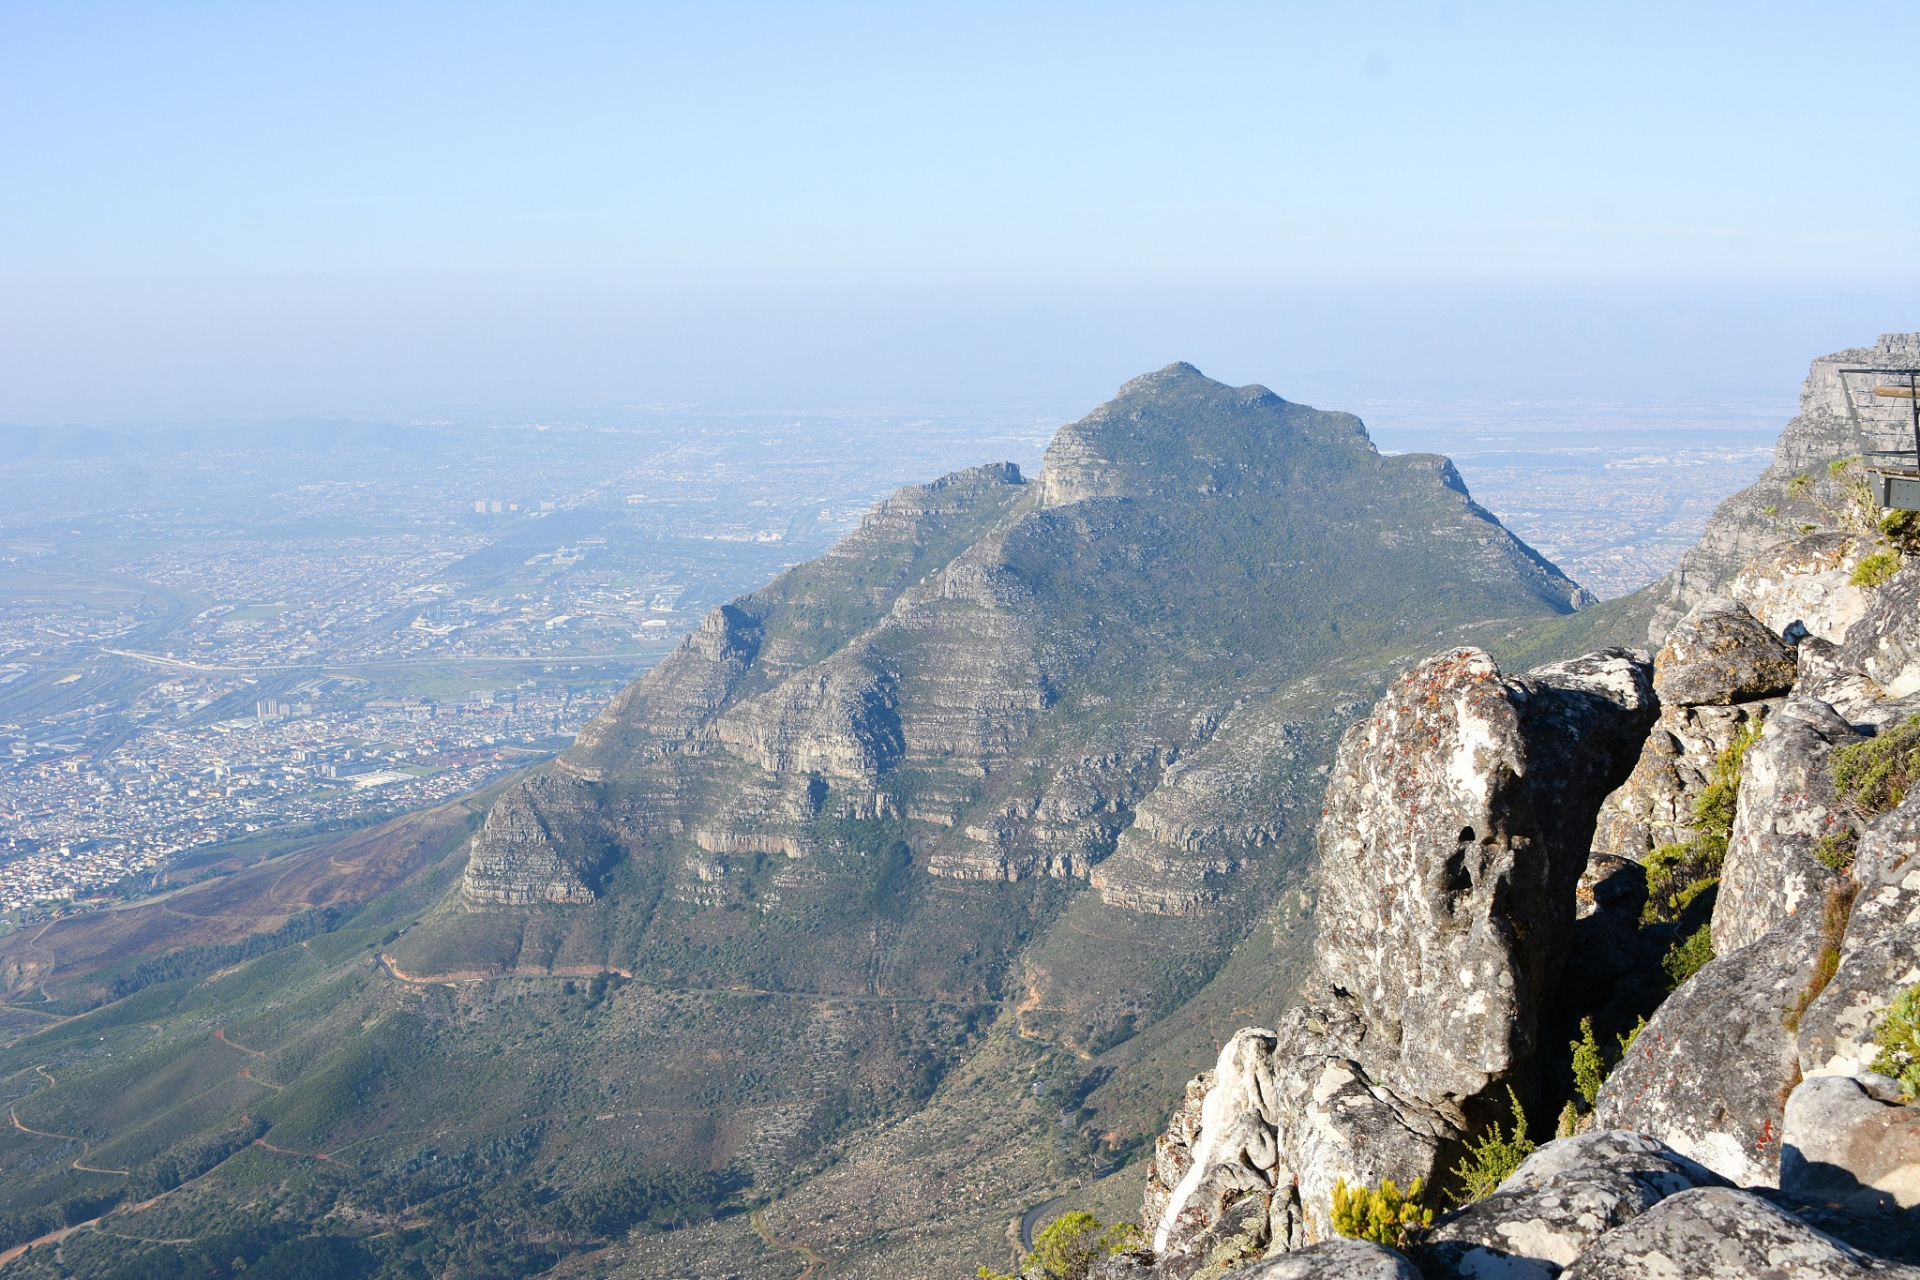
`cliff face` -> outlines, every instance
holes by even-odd
[[[1261,387],[1228,388],[1181,364],[1128,383],[1115,400],[1058,432],[1037,485],[1004,464],[901,490],[834,552],[715,612],[683,647],[611,704],[551,769],[498,802],[473,844],[463,891],[471,903],[576,902],[594,895],[611,860],[755,850],[802,858],[831,839],[821,822],[885,824],[927,874],[967,880],[1094,877],[1107,902],[1137,912],[1192,912],[1283,836],[1286,809],[1312,803],[1306,784],[1382,649],[1448,618],[1527,617],[1570,611],[1584,594],[1476,506],[1444,459],[1379,456],[1356,418],[1291,404]]]
[[[1842,497],[1826,470],[1828,462],[1884,449],[1913,448],[1907,405],[1866,394],[1874,380],[1857,376],[1843,378],[1839,370],[1852,367],[1920,368],[1920,333],[1882,335],[1874,347],[1846,349],[1814,360],[1800,395],[1800,413],[1783,429],[1771,464],[1756,483],[1720,504],[1697,545],[1684,556],[1679,566],[1649,589],[1655,603],[1649,636],[1656,644],[1698,601],[1726,591],[1748,562],[1764,551],[1795,539],[1798,525],[1828,523],[1815,501],[1836,505]],[[1812,489],[1798,495],[1788,488],[1801,475],[1812,476]]]
[[[1657,655],[1612,649],[1510,677],[1476,649],[1439,652],[1399,679],[1342,741],[1318,825],[1318,911],[1312,976],[1278,1027],[1242,1029],[1190,1086],[1156,1149],[1140,1222],[1151,1246],[1095,1269],[1102,1278],[1352,1274],[1352,1246],[1334,1243],[1333,1187],[1422,1182],[1458,1193],[1450,1160],[1517,1102],[1543,1141],[1564,1103],[1558,1133],[1479,1199],[1367,1258],[1424,1277],[1674,1274],[1737,1277],[1808,1275],[1920,1274],[1877,1254],[1920,1261],[1920,1111],[1914,1088],[1870,1071],[1902,992],[1920,993],[1920,788],[1920,561],[1876,585],[1845,570],[1905,536],[1871,532],[1870,512],[1847,517],[1855,530],[1770,538],[1742,563],[1725,560],[1742,540],[1759,541],[1749,490],[1715,517],[1722,538],[1688,563],[1732,595],[1701,593],[1665,626]],[[1805,412],[1783,440],[1778,471],[1797,475],[1859,450],[1831,403],[1835,367],[1920,349],[1883,339],[1880,352],[1851,351],[1816,363]],[[1602,1045],[1638,1028],[1593,1099],[1577,1096],[1573,1038],[1596,1026]]]

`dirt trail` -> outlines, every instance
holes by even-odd
[[[16,1130],[33,1135],[60,1141],[67,1141],[80,1143],[83,1149],[81,1155],[72,1162],[71,1167],[77,1171],[126,1176],[130,1174],[130,1170],[94,1167],[81,1163],[92,1144],[81,1137],[37,1130],[29,1127],[20,1121],[13,1105],[9,1105],[9,1115],[12,1123]]]
[[[230,1040],[225,1034],[224,1028],[216,1028],[213,1034],[214,1038],[222,1044],[262,1061],[268,1056],[263,1052]],[[253,1075],[251,1063],[240,1070],[239,1076],[249,1082],[278,1092],[283,1090],[286,1086]]]
[[[802,1242],[792,1242],[779,1239],[765,1221],[763,1210],[756,1210],[749,1219],[755,1231],[768,1246],[776,1249],[800,1254],[808,1265],[797,1280],[815,1280],[826,1271],[827,1260]]]
[[[326,1154],[303,1152],[280,1147],[270,1143],[263,1139],[256,1139],[253,1145],[274,1153],[309,1159],[330,1164],[345,1169],[350,1169],[354,1167],[338,1160]]]

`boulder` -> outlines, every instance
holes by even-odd
[[[1851,821],[1834,788],[1830,763],[1832,752],[1862,738],[1827,702],[1799,695],[1787,700],[1768,720],[1761,736],[1745,753],[1738,803],[1713,914],[1713,936],[1716,953],[1727,954],[1750,944],[1777,923],[1811,904],[1816,910],[1836,874],[1814,857],[1819,840],[1845,832]]]
[[[1512,1075],[1534,1053],[1538,1004],[1565,966],[1575,899],[1600,802],[1628,773],[1653,709],[1642,661],[1620,649],[1518,678],[1504,676],[1486,653],[1463,647],[1431,657],[1394,684],[1367,719],[1344,736],[1329,785],[1319,832],[1321,888],[1314,988],[1351,1014],[1365,1034],[1354,1055],[1374,1079],[1404,1096],[1447,1111]]]
[[[1843,664],[1870,677],[1888,698],[1903,698],[1920,692],[1920,559],[1907,564],[1875,592],[1870,608],[1847,633],[1840,652]]]
[[[1425,1235],[1413,1254],[1426,1280],[1466,1280],[1487,1275],[1552,1277],[1579,1257],[1597,1237],[1643,1213],[1668,1196],[1697,1187],[1728,1185],[1720,1176],[1643,1134],[1599,1130],[1549,1143],[1536,1150],[1493,1194],[1443,1218]]]
[[[1230,1237],[1247,1234],[1245,1225],[1221,1229],[1256,1200],[1268,1217],[1263,1244],[1283,1251],[1332,1238],[1331,1197],[1336,1181],[1376,1186],[1387,1177],[1405,1185],[1415,1178],[1433,1179],[1443,1146],[1459,1135],[1443,1118],[1371,1080],[1362,1066],[1340,1052],[1356,1035],[1352,1026],[1329,1026],[1318,1011],[1295,1009],[1276,1032],[1243,1028],[1224,1046],[1215,1069],[1189,1084],[1185,1103],[1157,1142],[1142,1213],[1156,1255],[1218,1253]]]
[[[1592,850],[1596,856],[1613,856],[1641,862],[1656,847],[1685,840],[1692,829],[1695,801],[1708,784],[1717,759],[1741,734],[1749,732],[1782,704],[1779,699],[1766,699],[1732,706],[1692,706],[1677,704],[1663,706],[1628,779],[1606,798],[1598,814]]]
[[[1876,1259],[1824,1234],[1752,1193],[1712,1187],[1680,1192],[1665,1199],[1626,1224],[1604,1234],[1564,1273],[1568,1280],[1859,1280],[1882,1276],[1920,1277],[1920,1271]]]
[[[1801,1019],[1798,1044],[1800,1065],[1804,1075],[1860,1075],[1878,1054],[1872,1035],[1881,1016],[1899,991],[1920,981],[1920,855],[1920,794],[1914,794],[1894,810],[1875,819],[1863,834],[1850,874],[1859,887],[1841,944],[1839,969]]]
[[[1728,586],[1725,594],[1743,605],[1775,634],[1813,635],[1838,645],[1853,625],[1870,611],[1874,592],[1851,584],[1848,578],[1864,552],[1858,539],[1838,531],[1823,531],[1766,550],[1749,560]]]
[[[1341,1239],[1326,1242],[1262,1262],[1239,1273],[1247,1280],[1421,1280],[1421,1276],[1403,1255],[1391,1249],[1366,1241]]]
[[[1699,602],[1674,628],[1654,659],[1654,689],[1663,705],[1729,705],[1784,693],[1793,685],[1796,673],[1794,655],[1784,642],[1734,599],[1715,595]]]
[[[1920,1108],[1876,1099],[1853,1077],[1830,1075],[1807,1079],[1795,1089],[1785,1105],[1780,1190],[1800,1197],[1835,1204],[1856,1212],[1913,1208],[1920,1203]]]
[[[1783,1103],[1799,1076],[1798,1049],[1782,1020],[1809,985],[1821,941],[1819,911],[1793,915],[1749,946],[1714,960],[1683,984],[1660,1006],[1601,1089],[1595,1108],[1594,1126],[1642,1132],[1740,1185],[1771,1185],[1777,1180]]]
[[[1642,654],[1613,649],[1509,678],[1480,650],[1458,648],[1430,659],[1399,680],[1340,745],[1320,825],[1321,889],[1315,963],[1302,1003],[1275,1030],[1243,1029],[1223,1049],[1216,1070],[1189,1085],[1186,1100],[1157,1144],[1143,1210],[1156,1256],[1191,1255],[1224,1247],[1221,1224],[1242,1219],[1253,1201],[1266,1205],[1269,1250],[1294,1250],[1330,1238],[1333,1186],[1434,1178],[1442,1154],[1464,1136],[1485,1091],[1531,1068],[1537,1005],[1561,974],[1574,931],[1574,901],[1600,801],[1627,772],[1654,711],[1648,662]]]

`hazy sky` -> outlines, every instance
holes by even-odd
[[[1179,357],[1281,390],[1441,385],[1474,395],[1541,378],[1620,397],[1792,386],[1811,354],[1920,322],[1920,165],[1914,164],[1920,5],[1111,5],[89,5],[0,3],[0,422],[129,421],[302,412],[482,416],[662,402],[816,407],[1078,407],[1129,373]]]

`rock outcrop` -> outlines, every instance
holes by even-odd
[[[1920,1276],[1920,1269],[1888,1264],[1815,1230],[1797,1218],[1750,1193],[1724,1188],[1702,1188],[1671,1196],[1627,1224],[1600,1237],[1564,1274],[1568,1280],[1639,1280],[1667,1276],[1689,1280],[1770,1280],[1773,1276],[1798,1280],[1866,1280],[1870,1277]]]
[[[1595,1132],[1547,1144],[1523,1161],[1493,1194],[1443,1218],[1422,1235],[1414,1255],[1426,1280],[1467,1280],[1486,1275],[1550,1278],[1582,1256],[1597,1238],[1644,1213],[1665,1198],[1693,1188],[1727,1186],[1720,1176],[1644,1135],[1618,1130]]]
[[[1643,1132],[1737,1184],[1774,1185],[1778,1177],[1783,1104],[1800,1075],[1795,1035],[1782,1023],[1811,981],[1820,948],[1821,914],[1815,910],[1789,918],[1755,942],[1706,965],[1661,1005],[1602,1087],[1595,1108],[1595,1126]]]
[[[1836,873],[1815,857],[1821,842],[1839,836],[1849,823],[1834,789],[1830,765],[1833,751],[1863,739],[1824,701],[1802,697],[1787,699],[1768,720],[1761,735],[1745,752],[1738,802],[1713,915],[1713,937],[1716,953],[1728,954],[1758,940],[1772,926],[1812,905],[1817,908],[1823,894],[1834,882]]]
[[[1826,1075],[1808,1079],[1795,1088],[1785,1108],[1780,1184],[1782,1191],[1807,1199],[1833,1204],[1863,1214],[1920,1208],[1920,1107],[1903,1105],[1897,1082],[1885,1077]]]
[[[1653,662],[1619,649],[1511,678],[1475,649],[1440,652],[1402,677],[1343,739],[1322,806],[1316,958],[1299,1004],[1274,1027],[1236,1035],[1158,1143],[1144,1210],[1154,1249],[1128,1263],[1136,1275],[1255,1274],[1254,1258],[1301,1257],[1330,1235],[1333,1186],[1447,1180],[1442,1158],[1483,1129],[1507,1089],[1551,1110],[1567,1095],[1569,1069],[1542,1040],[1588,1015],[1627,1031],[1636,1005],[1653,1011],[1600,1087],[1590,1114],[1562,1116],[1578,1133],[1541,1146],[1490,1195],[1404,1236],[1404,1255],[1423,1277],[1920,1275],[1867,1250],[1910,1251],[1920,1234],[1905,1218],[1920,1202],[1920,1107],[1870,1068],[1892,999],[1920,982],[1920,792],[1875,818],[1836,783],[1835,755],[1894,728],[1920,708],[1920,566],[1906,566],[1879,588],[1852,581],[1867,535],[1758,536],[1740,501],[1722,511],[1718,543],[1692,558]],[[1835,457],[1837,368],[1859,351],[1816,364],[1805,415],[1781,442],[1778,483]],[[1676,860],[1700,880],[1650,918],[1648,868]],[[1680,963],[1703,946],[1709,905],[1713,959]]]
[[[1333,1236],[1328,1210],[1334,1184],[1433,1178],[1442,1153],[1467,1132],[1497,1086],[1524,1079],[1534,1057],[1540,1003],[1564,966],[1572,935],[1574,895],[1601,798],[1624,777],[1653,713],[1650,668],[1639,655],[1614,650],[1508,677],[1481,651],[1463,648],[1435,656],[1401,679],[1344,740],[1331,777],[1320,829],[1320,927],[1308,1000],[1275,1031],[1243,1030],[1228,1043],[1214,1072],[1189,1085],[1186,1104],[1157,1146],[1145,1207],[1157,1254],[1199,1256],[1217,1247],[1220,1227],[1256,1204],[1266,1219],[1265,1250],[1298,1249]]]

